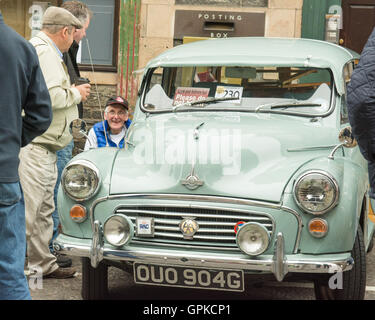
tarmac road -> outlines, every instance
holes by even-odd
[[[173,288],[150,286],[135,285],[133,281],[133,276],[117,268],[109,267],[109,300],[157,300],[161,301],[180,300],[192,300],[196,301],[205,300],[314,300],[314,292],[312,283],[290,282],[278,282],[271,277],[266,279],[258,278],[256,282],[252,282],[250,288],[244,293],[238,293],[206,290]],[[82,276],[80,259],[73,256],[73,265],[77,268],[78,272],[74,278],[61,280],[53,279],[42,279],[42,289],[31,290],[32,300],[82,300],[80,291]],[[365,300],[375,300],[375,258],[375,248],[367,256],[367,282]]]

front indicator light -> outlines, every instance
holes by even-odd
[[[268,247],[270,240],[269,234],[266,228],[258,223],[254,223],[250,222],[245,224],[240,227],[237,233],[236,240],[237,245],[240,249],[242,251],[246,254],[252,256],[256,256],[262,254]]]
[[[111,216],[106,220],[104,224],[103,229],[104,236],[107,242],[114,246],[119,247],[125,245],[130,242],[133,237],[134,233],[134,227],[132,222],[127,216],[119,214]]]
[[[311,220],[308,225],[309,233],[310,231],[311,235],[317,238],[321,238],[325,236],[327,234],[328,230],[328,224],[326,220],[319,218],[315,218]]]
[[[78,205],[74,205],[70,210],[70,216],[72,220],[78,223],[80,223],[86,220],[87,216],[87,211],[85,207],[81,205],[77,204]]]

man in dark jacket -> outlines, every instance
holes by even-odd
[[[79,44],[84,37],[86,37],[86,31],[89,26],[93,13],[87,6],[87,5],[79,1],[67,1],[62,4],[62,8],[63,8],[69,11],[76,17],[80,20],[84,27],[76,30],[74,36],[74,40],[70,48],[67,52],[63,54],[63,59],[67,67],[70,78],[72,84],[76,84],[78,79],[81,77],[77,62],[77,55],[79,48]],[[78,106],[78,110],[79,118],[83,119],[83,104],[79,102]]]
[[[25,212],[23,195],[19,181],[18,169],[20,148],[25,146],[36,137],[44,133],[48,128],[52,119],[52,113],[49,93],[39,65],[38,57],[33,46],[4,23],[3,17],[0,12],[0,111],[1,115],[0,120],[0,299],[30,299],[30,294],[24,272],[24,267],[26,247]]]
[[[374,29],[367,42],[362,52],[359,63],[354,70],[347,88],[347,96],[349,120],[352,127],[353,136],[356,138],[361,152],[365,159],[368,160],[368,164],[370,187],[370,197],[375,199],[375,87],[375,29]]]

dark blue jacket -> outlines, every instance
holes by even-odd
[[[371,34],[361,54],[360,60],[353,73],[347,88],[347,96],[349,120],[352,128],[353,134],[359,145],[362,155],[369,161],[375,161],[375,75],[375,28]]]
[[[106,146],[106,142],[105,135],[103,127],[103,121],[102,121],[98,123],[96,123],[93,127],[93,129],[95,133],[96,134],[98,147],[104,147]],[[108,122],[105,119],[104,124],[105,122],[106,133],[108,141],[108,145],[111,147],[117,147],[116,143],[113,142],[110,138],[110,134]],[[131,123],[131,119],[128,119],[125,123],[125,127],[127,128],[129,127]],[[124,137],[120,142],[118,147],[123,149],[124,145]]]
[[[49,93],[42,73],[39,64],[38,56],[33,46],[16,32],[5,24],[2,16],[0,13],[0,183],[13,183],[19,181],[18,171],[19,161],[18,155],[21,147],[25,146],[37,136],[45,132],[48,128],[52,120],[52,111]],[[24,116],[21,115],[24,110]]]

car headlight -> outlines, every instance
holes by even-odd
[[[325,172],[317,171],[313,171],[302,174],[297,180],[294,189],[294,196],[297,203],[301,209],[309,213],[317,215],[323,214],[330,210],[337,204],[339,196],[339,188],[335,179]]]
[[[238,231],[236,237],[236,242],[241,251],[242,251],[246,254],[253,256],[259,255],[263,253],[268,247],[270,241],[270,237],[268,232],[266,228],[258,223],[249,222],[241,226]]]
[[[61,183],[64,190],[68,196],[74,200],[79,201],[83,201],[88,199],[95,195],[99,188],[100,184],[100,178],[99,171],[94,164],[88,161],[83,160],[79,160],[72,163],[65,167],[62,174]]]
[[[114,246],[122,246],[130,242],[133,237],[134,233],[134,228],[133,224],[130,219],[126,216],[121,214],[117,214],[109,217],[105,222],[103,228],[103,232],[104,236],[108,243]]]

